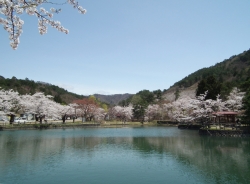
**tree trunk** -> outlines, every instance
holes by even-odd
[[[10,124],[12,124],[14,122],[15,116],[16,115],[11,114],[10,117]]]
[[[141,123],[142,124],[144,124],[144,118],[143,116]]]
[[[39,119],[40,120],[40,124],[42,124],[42,116],[40,116]]]
[[[66,117],[66,115],[63,115],[62,119],[63,121],[63,123],[65,123]]]

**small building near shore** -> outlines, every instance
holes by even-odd
[[[223,111],[219,112],[215,112],[211,114],[213,115],[212,119],[214,123],[236,123],[236,117],[238,114],[237,112]]]

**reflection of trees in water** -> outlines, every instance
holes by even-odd
[[[92,157],[96,151],[98,151],[101,149],[107,149],[107,147],[118,147],[124,149],[130,149],[130,145],[132,145],[132,138],[125,138],[119,137],[115,138],[109,137],[86,137],[82,136],[74,137],[59,137],[41,136],[37,135],[33,136],[25,136],[24,134],[20,134],[20,136],[16,136],[17,132],[13,132],[13,134],[1,135],[0,133],[0,148],[1,152],[0,161],[2,167],[0,169],[8,166],[8,163],[12,162],[16,162],[18,165],[21,160],[21,163],[27,163],[37,164],[41,163],[46,162],[46,159],[53,159],[52,157],[56,158],[55,162],[62,162],[65,157],[69,153],[73,156],[83,156]]]
[[[96,145],[100,144],[101,140],[97,138],[74,137],[68,138],[63,137],[57,138],[35,137],[28,139],[24,137],[18,137],[18,139],[10,134],[11,135],[5,136],[0,136],[0,147],[1,151],[0,162],[7,166],[10,161],[18,163],[21,161],[21,163],[30,163],[34,164],[35,163],[39,164],[40,162],[44,162],[48,158],[56,157],[57,161],[55,162],[61,162],[64,158],[65,154],[63,153],[72,149],[81,151],[85,154],[92,155],[87,153],[92,151]]]
[[[238,176],[234,178],[240,182],[250,181],[249,173],[250,169],[250,139],[235,138],[215,137],[207,137],[209,136],[199,137],[191,136],[189,137],[165,137],[139,138],[135,138],[134,143],[141,149],[146,152],[150,152],[152,150],[160,154],[170,154],[180,162],[189,166],[191,165],[197,167],[201,172],[205,173],[208,177],[212,177],[218,182],[223,182],[223,177]]]
[[[243,183],[245,181],[250,180],[248,173],[250,170],[250,142],[249,138],[226,138],[222,137],[194,136],[187,133],[183,136],[182,135],[165,137],[85,137],[82,135],[70,135],[72,134],[51,136],[51,134],[45,135],[39,134],[34,130],[34,135],[16,132],[5,134],[0,134],[0,147],[1,153],[0,157],[1,169],[7,169],[10,162],[20,164],[25,163],[35,165],[39,165],[48,160],[50,160],[54,167],[58,166],[67,156],[72,155],[70,156],[86,157],[90,158],[94,156],[96,152],[104,151],[103,154],[107,150],[114,150],[116,155],[119,149],[119,153],[132,151],[136,152],[143,157],[151,156],[157,154],[159,158],[167,158],[163,155],[171,155],[172,158],[176,158],[178,162],[187,166],[193,166],[197,168],[203,173],[207,174],[208,177],[213,177],[217,182],[221,182],[221,176],[226,174],[231,175],[237,175],[236,179]]]

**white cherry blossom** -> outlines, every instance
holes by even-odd
[[[54,28],[61,32],[68,34],[69,30],[63,27],[59,21],[53,20],[53,13],[59,13],[60,9],[58,10],[54,8],[50,8],[50,10],[46,10],[44,7],[40,7],[46,3],[55,4],[59,4],[55,1],[51,0],[52,1],[44,0],[0,0],[0,23],[7,32],[8,32],[10,41],[10,45],[15,51],[20,43],[19,38],[23,31],[24,20],[21,19],[20,16],[25,13],[31,16],[36,16],[38,19],[38,30],[41,35],[47,33],[47,26],[49,25]],[[74,0],[67,0],[68,4],[72,5],[76,9],[82,14],[86,14],[86,10],[80,6],[78,2]],[[62,5],[64,4],[66,3],[62,3]]]
[[[111,119],[119,120],[124,122],[128,121],[132,119],[133,115],[132,109],[133,109],[132,105],[131,105],[124,107],[120,106],[116,106],[110,109],[108,114],[109,114],[110,119],[113,120]]]

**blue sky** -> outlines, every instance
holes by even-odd
[[[24,15],[20,16],[25,22],[18,49],[14,51],[9,45],[8,33],[0,26],[1,41],[0,46],[1,53],[0,62],[0,75],[6,78],[16,77],[20,79],[28,78],[35,81],[42,81],[57,85],[77,94],[87,95],[96,93],[105,94],[135,93],[144,89],[152,90],[167,89],[176,82],[199,69],[211,66],[228,58],[249,49],[250,15],[250,0],[104,0],[82,0],[78,2],[87,10],[87,14],[81,15],[68,4],[61,7],[49,5],[49,7],[62,8],[62,12],[54,16],[54,20],[60,20],[63,26],[70,30],[68,35],[49,27],[48,33],[42,36],[38,33],[36,17]]]

